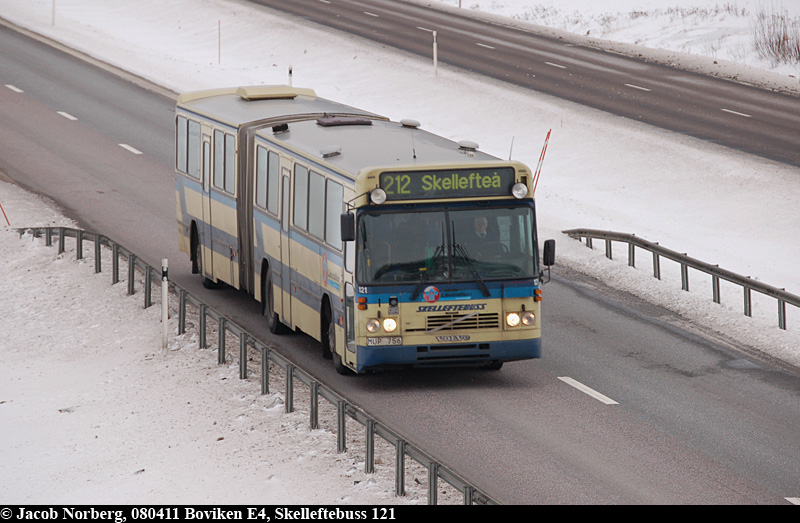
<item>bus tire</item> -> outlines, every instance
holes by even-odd
[[[503,361],[495,360],[485,365],[480,366],[479,368],[485,370],[489,370],[496,371],[501,369],[503,365]]]
[[[325,314],[323,316],[324,320],[322,333],[323,357],[332,359],[334,368],[339,375],[349,375],[353,374],[351,370],[345,366],[341,357],[336,349],[335,321],[330,306],[326,303],[324,307]]]
[[[274,297],[271,274],[269,274],[269,268],[266,266],[267,275],[262,280],[262,313],[267,319],[268,328],[272,334],[282,334],[287,332],[287,328],[280,320],[279,316],[274,310]]]
[[[200,274],[203,287],[209,289],[218,289],[220,284],[208,278],[203,275],[202,254],[202,246],[199,240],[196,230],[193,235],[194,252],[193,267],[193,272]]]

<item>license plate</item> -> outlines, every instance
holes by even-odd
[[[402,345],[402,337],[367,337],[367,346],[397,346]]]

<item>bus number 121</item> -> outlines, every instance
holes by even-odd
[[[386,508],[380,507],[382,508],[373,508],[373,519],[395,519],[394,508]]]

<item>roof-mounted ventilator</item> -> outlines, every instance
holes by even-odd
[[[470,141],[463,140],[458,142],[459,150],[466,153],[473,153],[480,147],[477,143]]]
[[[274,134],[280,134],[285,133],[289,131],[289,127],[287,123],[282,123],[284,124],[280,124],[272,126],[273,135]]]
[[[341,153],[341,147],[337,146],[328,146],[320,150],[320,153],[323,158],[328,158],[340,155]]]
[[[355,125],[372,125],[372,120],[367,118],[348,116],[324,116],[317,119],[317,124],[324,127],[344,126]]]

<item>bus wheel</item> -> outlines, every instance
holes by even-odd
[[[353,372],[344,365],[341,356],[337,353],[336,346],[335,323],[333,315],[328,306],[325,306],[326,313],[324,317],[327,321],[327,329],[323,329],[322,344],[323,342],[323,357],[332,359],[334,367],[338,374],[343,375],[349,375]]]
[[[264,282],[262,286],[262,313],[267,319],[268,328],[272,334],[281,334],[286,332],[286,326],[280,322],[279,316],[274,312],[274,296],[271,275],[270,275],[263,279]]]
[[[195,244],[194,253],[194,266],[201,277],[202,284],[205,288],[210,289],[214,289],[219,288],[219,284],[211,279],[207,278],[203,275],[202,256],[202,246],[198,239],[195,235],[194,246]]]
[[[485,365],[480,366],[479,368],[485,370],[499,370],[503,367],[503,362],[501,361],[495,360]]]

